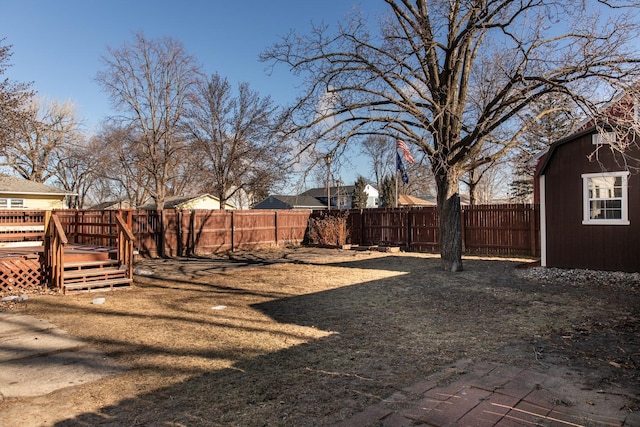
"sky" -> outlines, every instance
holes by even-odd
[[[134,33],[141,32],[148,38],[171,37],[182,42],[187,52],[195,56],[207,74],[218,73],[234,84],[246,82],[263,96],[269,95],[276,103],[283,105],[292,102],[298,92],[298,82],[286,67],[280,66],[268,74],[266,64],[259,61],[258,55],[291,30],[303,33],[309,31],[312,23],[334,25],[345,18],[354,8],[362,10],[373,19],[384,7],[383,2],[367,0],[361,3],[356,0],[273,0],[269,1],[189,0],[176,1],[154,0],[0,0],[0,37],[5,39],[1,44],[12,45],[12,65],[3,76],[18,82],[31,82],[38,95],[50,99],[75,102],[77,114],[89,132],[97,129],[101,121],[111,113],[111,104],[95,79],[98,72],[104,68],[100,58],[108,54],[107,47],[117,48],[133,40]],[[346,172],[345,181],[355,180],[354,170]],[[360,174],[367,175],[366,170],[358,170]]]

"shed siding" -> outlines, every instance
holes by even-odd
[[[550,267],[621,271],[640,271],[640,175],[631,172],[628,182],[628,207],[630,225],[583,225],[583,185],[582,174],[591,173],[620,171],[625,169],[618,165],[608,149],[601,149],[597,161],[590,161],[588,157],[596,147],[591,142],[591,135],[587,134],[576,140],[556,147],[552,157],[545,170],[545,191],[546,249],[546,265]]]

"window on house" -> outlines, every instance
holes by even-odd
[[[622,172],[583,174],[584,202],[584,209],[583,224],[618,225],[628,225],[628,195],[627,184],[629,172]]]
[[[20,209],[24,208],[24,199],[2,198],[0,198],[0,209]]]
[[[24,208],[24,199],[10,199],[10,208],[13,209],[20,209]]]

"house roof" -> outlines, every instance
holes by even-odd
[[[170,196],[165,198],[164,209],[174,209],[178,208],[182,205],[195,200],[203,198],[210,198],[219,201],[218,198],[207,193],[204,194],[187,196]],[[157,205],[155,201],[151,200],[139,208],[142,209],[155,209]],[[228,202],[224,204],[230,207],[234,207]]]
[[[6,175],[0,175],[0,193],[9,194],[21,194],[44,195],[52,195],[60,196],[73,195],[74,193],[51,186],[17,177]]]
[[[89,209],[94,210],[105,210],[112,207],[121,208],[124,206],[130,206],[129,202],[124,200],[112,200],[114,201],[109,201],[97,204],[90,207]]]
[[[414,196],[408,195],[398,195],[398,205],[411,206],[436,206],[436,203],[434,201],[426,200]]]
[[[326,205],[322,204],[317,198],[306,195],[271,195],[256,205],[254,208],[259,209],[269,209],[278,207],[283,205],[291,209],[295,208],[302,209],[321,209],[326,208]]]
[[[327,187],[318,187],[316,188],[312,188],[300,194],[300,196],[308,196],[316,198],[327,198]],[[337,195],[339,190],[341,195],[348,195],[354,193],[355,185],[347,185],[338,187],[336,186],[330,187],[330,195]]]

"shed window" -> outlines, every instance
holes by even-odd
[[[616,142],[616,133],[614,132],[606,132],[602,133],[592,134],[592,144],[597,145],[601,145],[605,144],[607,145],[612,144]]]
[[[628,195],[627,184],[629,173],[628,171],[621,172],[586,174],[582,174],[584,193],[584,211],[583,224],[608,225],[628,225]]]

